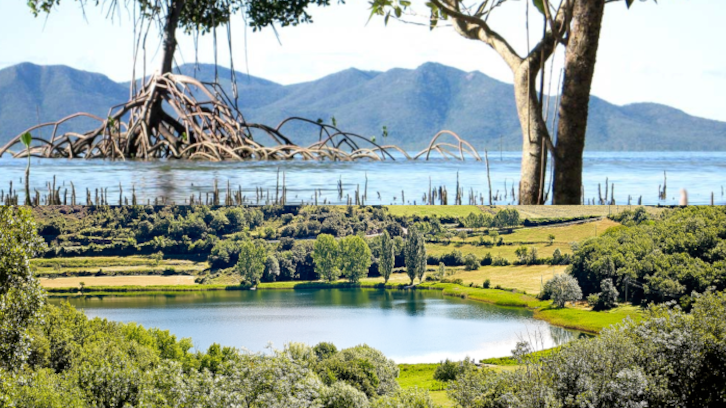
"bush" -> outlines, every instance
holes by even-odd
[[[481,263],[482,266],[485,266],[492,265],[493,261],[493,260],[492,256],[490,252],[487,252],[482,258],[480,263]]]
[[[600,298],[599,294],[589,294],[586,299],[588,304],[588,305],[596,309],[600,302]]]
[[[484,280],[483,284],[483,288],[490,288],[491,283],[490,280],[491,279],[488,279]]]
[[[451,361],[447,359],[439,364],[434,372],[433,379],[444,382],[453,381],[468,372],[476,370],[477,368],[471,359],[467,357],[465,360],[458,362]]]
[[[571,301],[576,301],[582,299],[582,292],[575,278],[568,274],[558,274],[544,284],[543,298],[548,299],[552,299],[555,306],[560,308],[564,307],[566,302]]]
[[[480,266],[480,262],[476,255],[470,253],[465,256],[465,270],[469,271],[478,270]]]
[[[498,256],[497,256],[493,258],[492,263],[493,266],[506,266],[510,265],[510,261],[505,258]]]
[[[415,388],[402,389],[393,394],[381,397],[372,401],[371,406],[373,408],[435,408],[439,406],[433,402],[427,390],[414,387]]]

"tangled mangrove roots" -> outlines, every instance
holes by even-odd
[[[390,145],[382,146],[367,138],[356,134],[342,131],[335,126],[299,117],[287,118],[275,127],[248,122],[219,84],[204,82],[188,76],[167,73],[151,76],[144,86],[128,102],[112,107],[106,119],[87,113],[75,113],[56,122],[42,123],[27,129],[0,149],[0,157],[7,153],[15,157],[70,158],[139,159],[171,158],[178,159],[196,159],[213,161],[254,159],[263,160],[289,160],[297,157],[307,160],[345,160],[368,159],[375,160],[396,159],[389,151],[399,151],[406,159],[429,158],[431,151],[439,152],[444,158],[451,157],[463,160],[466,152],[477,160],[481,160],[475,149],[453,132],[441,131],[433,138],[428,148],[412,157],[399,147]],[[296,145],[282,131],[293,124],[317,128],[318,141],[307,147]],[[98,127],[85,133],[65,132],[61,134],[60,129],[75,120],[89,118],[98,122]],[[436,142],[443,134],[453,135],[458,144]],[[31,133],[33,142],[27,149],[21,142],[21,135]],[[41,130],[52,132],[49,138],[36,136]],[[22,150],[10,150],[17,145],[21,146]],[[261,139],[269,139],[270,143],[262,144]]]

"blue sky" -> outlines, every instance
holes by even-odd
[[[655,102],[671,105],[693,115],[726,121],[726,52],[722,51],[726,30],[726,0],[660,0],[657,5],[652,2],[637,3],[628,11],[622,2],[607,5],[593,89],[594,94],[614,103]],[[484,44],[464,39],[447,27],[430,32],[424,27],[392,21],[385,27],[380,19],[368,23],[368,1],[348,0],[345,5],[313,10],[314,24],[279,30],[281,46],[271,30],[255,33],[248,30],[246,47],[242,17],[233,20],[233,53],[236,69],[246,71],[245,54],[250,74],[285,84],[308,81],[351,67],[367,70],[385,70],[397,67],[414,68],[430,60],[468,71],[476,70],[511,84],[511,73],[498,56]],[[126,13],[110,22],[101,9],[87,8],[87,22],[75,2],[67,0],[50,17],[33,18],[23,0],[1,0],[0,5],[0,68],[26,61],[42,64],[62,64],[85,70],[104,73],[116,81],[130,80],[132,52],[132,25]],[[489,21],[522,51],[527,43],[523,20],[525,10],[523,1],[513,1]],[[211,36],[200,40],[200,62],[213,62]],[[181,56],[186,63],[194,60],[194,49],[191,37],[180,40]],[[229,66],[229,53],[225,46],[220,46],[219,63]],[[156,52],[155,42],[150,41],[150,60]],[[555,73],[563,57],[555,55]],[[532,42],[535,38],[536,24],[532,24]],[[149,67],[156,67],[155,61],[149,61]]]

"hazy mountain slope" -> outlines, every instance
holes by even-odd
[[[112,81],[104,75],[76,70],[65,66],[37,66],[28,62],[0,70],[0,143],[4,143],[24,130],[39,123],[58,120],[68,115],[81,111],[89,112],[103,118],[107,116],[109,108],[128,99],[129,91],[127,87]],[[92,120],[80,120],[75,122],[78,126],[75,130],[85,127],[94,126],[96,122]]]
[[[380,143],[383,125],[387,127],[390,136],[384,143],[394,143],[410,149],[422,149],[435,133],[443,129],[452,130],[473,143],[477,148],[498,150],[501,142],[504,149],[518,149],[522,141],[511,85],[493,79],[479,72],[468,73],[436,63],[427,63],[414,70],[394,69],[384,72],[363,71],[352,68],[309,82],[285,86],[240,72],[236,73],[240,108],[248,121],[275,125],[288,116],[298,116],[330,123],[333,115],[341,129],[368,137],[375,136]],[[77,111],[88,111],[105,117],[109,106],[125,101],[128,96],[128,84],[117,84],[104,76],[60,66],[39,67],[29,63],[0,70],[0,142],[4,142],[24,129],[40,121],[54,120]],[[726,123],[694,117],[664,105],[646,103],[616,106],[594,96],[591,101],[587,145],[588,150],[640,151],[645,150],[726,150]],[[215,68],[208,64],[180,66],[181,73],[207,81],[215,79]],[[306,126],[290,126],[285,129],[298,143],[307,144],[317,139],[317,132]],[[231,71],[219,66],[217,73],[221,85],[232,98]]]

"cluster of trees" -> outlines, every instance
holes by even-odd
[[[514,208],[509,208],[498,211],[494,217],[491,214],[482,212],[474,213],[473,212],[458,220],[460,225],[467,228],[505,228],[509,229],[521,225],[523,221],[520,218],[519,212]]]
[[[542,355],[532,354],[533,344],[520,343],[514,353],[521,367],[512,371],[481,370],[451,367],[446,372],[452,371],[456,379],[450,383],[448,394],[459,406],[473,408],[496,407],[706,407],[720,407],[726,404],[726,327],[726,293],[710,293],[694,296],[692,311],[688,314],[672,303],[650,306],[640,322],[629,320],[603,331],[599,337],[575,340],[552,352]]]
[[[677,301],[684,307],[689,307],[693,293],[703,293],[710,289],[726,290],[726,210],[722,207],[688,207],[664,211],[659,219],[650,221],[642,209],[625,213],[619,217],[631,226],[620,226],[608,229],[602,236],[584,241],[574,251],[570,272],[578,281],[585,296],[601,293],[607,279],[618,290],[620,299],[639,303]]]

